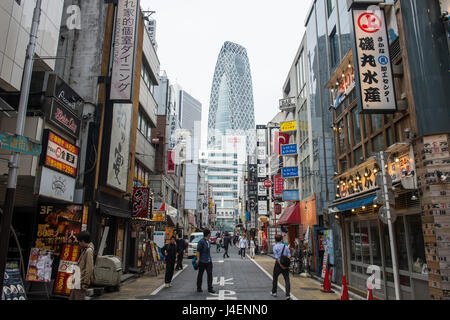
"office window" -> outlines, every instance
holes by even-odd
[[[353,123],[354,144],[356,145],[360,143],[361,141],[361,128],[360,117],[358,112],[358,108],[354,108],[352,111]]]
[[[372,133],[374,133],[381,129],[382,127],[382,116],[379,114],[373,114],[372,116],[371,114],[372,129]]]
[[[331,66],[334,67],[338,64],[339,60],[339,54],[338,37],[336,32],[336,28],[335,27],[329,39],[330,50],[330,54]]]
[[[150,121],[147,117],[145,113],[141,110],[139,110],[138,117],[138,129],[144,136],[148,141],[151,141],[151,126]]]
[[[329,17],[332,13],[334,9],[335,3],[334,5],[334,0],[327,0],[327,12]]]

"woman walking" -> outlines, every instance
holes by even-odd
[[[255,249],[256,247],[254,238],[251,238],[250,243],[250,255],[253,260],[255,257]]]

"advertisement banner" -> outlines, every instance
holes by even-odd
[[[71,292],[71,288],[69,287],[72,282],[72,275],[74,271],[73,266],[77,264],[80,252],[80,248],[79,245],[73,244],[67,244],[63,246],[61,251],[60,264],[59,262],[58,272],[54,284],[53,293],[57,295],[70,296]]]
[[[281,153],[281,146],[284,145],[289,144],[289,141],[290,137],[288,134],[277,131],[276,131],[274,135],[274,152],[278,155],[282,154]]]
[[[133,86],[135,63],[135,54],[139,12],[139,0],[117,0],[117,8],[115,30],[115,36],[113,54],[113,62],[111,82],[110,100],[114,100],[126,103],[132,103],[133,93]]]
[[[45,282],[47,283],[51,281],[52,265],[53,261],[52,256],[54,251],[43,250],[36,248],[32,248],[30,252],[29,263],[26,277],[26,281],[33,282]]]
[[[285,178],[298,177],[298,167],[285,167],[287,168],[282,168],[282,177]]]
[[[50,103],[49,118],[48,120],[57,126],[72,137],[78,139],[80,133],[81,127],[81,120],[77,114],[76,114],[70,109],[55,99],[52,99]]]
[[[168,157],[167,170],[167,174],[175,174],[175,151],[173,150],[168,150]]]
[[[111,141],[110,145],[108,167],[106,184],[121,191],[126,192],[128,179],[128,169],[130,140],[132,117],[132,104],[113,104],[113,117],[110,140]]]
[[[356,51],[354,58],[356,69],[356,75],[359,80],[356,84],[360,91],[359,93],[361,100],[362,112],[371,113],[391,113],[396,112],[397,107],[392,68],[392,64],[390,56],[389,43],[384,9],[378,9],[372,10],[372,6],[371,9],[352,9]]]
[[[284,181],[281,175],[277,175],[275,176],[274,177],[274,192],[275,196],[279,196],[283,194],[284,182]]]
[[[150,191],[148,187],[135,187],[133,190],[133,202],[132,204],[133,208],[132,213],[132,217],[137,218],[135,217],[144,218],[149,218],[150,193]]]
[[[19,262],[7,262],[5,270],[4,279],[2,291],[1,300],[27,300],[26,294],[19,267]]]
[[[295,131],[296,129],[296,121],[291,121],[287,122],[282,122],[281,125],[281,132],[286,132]]]
[[[43,164],[48,167],[73,177],[77,177],[77,166],[78,162],[79,148],[60,137],[49,130],[44,130],[44,138],[46,141],[46,149],[44,154],[45,158]]]
[[[71,206],[52,204],[41,204],[38,219],[38,230],[35,245],[35,247],[44,250],[53,251],[54,255],[59,256],[61,249],[64,244],[74,244],[77,240],[76,235],[80,232],[83,210],[83,206],[69,205]]]
[[[281,155],[285,156],[290,155],[296,155],[298,153],[297,148],[297,144],[290,144],[288,145],[281,145]]]
[[[265,200],[258,200],[258,214],[261,215],[266,215],[268,214],[267,207],[267,201]]]

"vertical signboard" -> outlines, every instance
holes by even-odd
[[[291,137],[287,134],[277,131],[274,135],[274,152],[278,155],[282,154],[281,153],[281,146],[284,145],[289,144],[289,137]]]
[[[173,150],[168,150],[168,155],[167,170],[167,174],[175,174],[175,151]]]
[[[274,195],[277,197],[281,196],[283,193],[284,182],[282,176],[280,175],[275,175],[274,178]]]
[[[357,70],[356,75],[357,79],[356,84],[359,88],[359,95],[363,113],[396,113],[397,107],[390,54],[389,49],[389,41],[384,9],[371,9],[379,7],[371,6],[370,9],[353,9],[352,12],[354,31],[355,65]]]
[[[117,0],[117,16],[115,28],[115,43],[113,51],[113,62],[110,97],[110,100],[127,103],[132,103],[133,91],[133,85],[135,61],[135,53],[139,12],[139,0]]]
[[[132,111],[132,104],[114,104],[113,109],[113,115],[111,133],[110,137],[111,141],[110,145],[107,178],[106,184],[110,186],[125,192],[127,187],[128,169],[129,154]]]
[[[149,195],[150,191],[148,187],[135,187],[133,191],[133,210],[132,214],[134,218],[149,218],[150,193]]]

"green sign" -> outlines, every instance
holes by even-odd
[[[39,144],[33,142],[27,138],[22,136],[18,136],[7,133],[0,133],[0,149],[7,149],[15,152],[22,153],[34,156],[39,156],[43,147]]]

